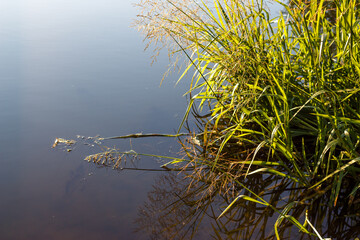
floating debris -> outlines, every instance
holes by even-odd
[[[196,138],[196,135],[195,137],[191,137],[189,140],[189,142],[195,145],[201,146],[201,145],[200,141]]]
[[[70,146],[76,143],[76,141],[74,140],[69,140],[61,138],[56,138],[53,145],[52,144],[52,148],[55,148],[58,144],[62,143],[60,144],[66,144],[64,145]]]

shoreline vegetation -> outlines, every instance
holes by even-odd
[[[144,229],[156,236],[166,239],[188,239],[195,236],[200,227],[199,221],[211,215],[211,226],[215,239],[357,239],[360,235],[360,48],[360,10],[358,1],[351,0],[315,1],[294,0],[289,3],[275,2],[285,9],[278,16],[272,17],[265,1],[211,0],[142,0],[137,6],[140,12],[134,25],[144,34],[148,46],[155,45],[154,60],[161,49],[168,50],[174,66],[181,66],[183,73],[179,80],[188,75],[193,76],[188,90],[189,104],[177,134],[165,136],[178,138],[183,150],[182,156],[177,158],[161,156],[167,162],[162,166],[165,171],[179,172],[176,177],[164,177],[162,182],[169,186],[181,185],[174,196],[157,186],[161,194],[154,193],[140,215],[148,217],[148,221],[140,220]],[[150,154],[140,154],[134,151],[122,152],[112,148],[103,152],[86,157],[87,161],[116,169],[123,169],[122,163],[125,157],[154,156]],[[195,116],[197,131],[189,129],[187,123],[190,113]],[[135,134],[110,138],[111,139],[147,137],[145,135]],[[169,220],[170,212],[180,210],[175,220]],[[166,194],[173,202],[159,204]],[[159,225],[153,222],[166,218]],[[154,216],[162,211],[163,216]],[[187,61],[181,63],[184,55]],[[98,137],[95,141],[106,140]],[[155,209],[162,206],[166,209]]]
[[[281,239],[286,225],[294,225],[302,232],[321,239],[323,234],[329,237],[337,237],[331,228],[353,229],[340,239],[354,239],[359,236],[359,230],[360,146],[360,53],[359,49],[360,19],[358,2],[353,0],[317,1],[304,1],[294,0],[287,4],[277,1],[285,10],[273,19],[264,1],[215,0],[209,1],[144,0],[137,5],[141,12],[136,23],[150,45],[157,44],[156,51],[166,48],[172,57],[181,53],[188,61],[179,80],[187,74],[194,73],[189,89],[190,102],[179,131],[192,109],[200,109],[201,129],[194,136],[198,144],[183,145],[186,158],[170,162],[165,166],[181,166],[185,170],[193,170],[186,175],[194,182],[206,183],[207,187],[200,191],[204,199],[211,199],[217,194],[223,195],[228,203],[217,218],[226,217],[236,205],[252,202],[278,215],[271,238]],[[268,182],[260,190],[248,183],[255,177]],[[210,112],[206,117],[201,117],[201,111]]]

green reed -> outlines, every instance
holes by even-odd
[[[304,1],[295,0],[288,4],[281,3],[285,11],[277,17],[271,18],[263,0],[245,2],[234,0],[192,1],[182,4],[175,0],[157,1],[142,2],[142,8],[153,6],[138,22],[149,41],[161,42],[173,52],[183,52],[189,61],[183,75],[194,72],[189,91],[191,98],[181,129],[194,104],[198,103],[200,108],[208,107],[211,114],[197,138],[205,150],[204,154],[188,154],[185,167],[204,167],[208,173],[208,180],[224,187],[234,185],[245,187],[242,182],[250,175],[270,175],[291,181],[295,187],[307,189],[305,193],[290,202],[282,209],[276,209],[280,213],[277,225],[285,218],[303,230],[307,231],[290,213],[294,205],[305,204],[309,206],[322,195],[330,194],[329,207],[337,206],[339,198],[345,199],[350,206],[359,195],[360,181],[360,157],[359,150],[360,136],[360,91],[359,10],[356,0]],[[270,206],[260,195],[264,193],[256,193],[247,189],[251,196],[240,196],[251,201]],[[220,216],[224,214],[239,200],[240,194],[228,206]],[[167,14],[166,8],[158,7],[163,11],[156,11],[156,4],[166,6],[171,14]]]

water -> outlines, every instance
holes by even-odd
[[[159,87],[162,75],[167,70],[168,60],[165,54],[160,56],[155,64],[151,67],[151,51],[145,52],[141,34],[128,27],[136,16],[136,10],[128,0],[12,0],[0,2],[0,223],[0,239],[87,239],[91,240],[106,239],[148,239],[148,236],[133,231],[137,226],[153,230],[154,237],[177,233],[163,231],[162,227],[175,225],[181,227],[188,215],[194,219],[204,213],[195,206],[186,206],[186,201],[198,197],[190,195],[188,199],[176,200],[188,190],[187,182],[177,176],[160,176],[157,172],[129,171],[119,172],[104,168],[99,168],[82,160],[88,154],[95,153],[101,149],[84,146],[80,141],[70,154],[61,148],[51,149],[56,136],[75,139],[76,135],[93,136],[99,134],[105,137],[142,132],[175,133],[186,108],[186,100],[182,95],[187,89],[186,83],[174,87],[178,75],[173,74]],[[106,146],[116,146],[125,151],[132,149],[139,152],[166,155],[175,154],[178,150],[175,141],[153,138],[145,139],[105,141]],[[252,228],[244,214],[259,212],[251,206],[233,210],[241,220],[224,224],[217,230],[225,231],[247,225]],[[213,229],[208,223],[212,221],[205,218],[195,239],[209,239]],[[154,159],[143,158],[134,164],[139,167],[156,168],[161,164]],[[152,184],[156,184],[159,191],[153,191],[140,212],[151,216],[138,220],[138,209],[147,198],[148,192],[153,190]],[[215,220],[228,203],[220,200],[213,203]],[[271,234],[276,215],[269,217],[268,225],[261,230]],[[269,5],[275,14],[281,10],[280,5]],[[255,185],[266,181],[254,179]],[[179,233],[186,234],[182,228]],[[171,206],[163,211],[164,206]],[[267,219],[266,214],[260,215]],[[159,224],[158,219],[164,220]]]
[[[137,208],[144,200],[156,174],[149,172],[118,172],[98,168],[81,160],[88,154],[98,151],[78,144],[72,153],[50,148],[55,137],[74,138],[78,134],[86,136],[109,136],[143,132],[174,133],[186,108],[186,99],[182,96],[186,88],[185,84],[174,88],[175,75],[170,76],[160,88],[160,81],[168,63],[166,56],[160,56],[157,63],[150,65],[151,51],[143,52],[142,36],[135,30],[128,27],[137,12],[129,0],[14,0],[0,2],[0,188],[0,239],[139,239],[133,231]],[[133,149],[140,152],[166,154],[171,144],[161,139],[134,140],[130,146],[129,140],[109,142],[110,147],[118,143],[124,150]],[[159,163],[150,159],[142,159],[142,164],[147,167],[156,167]]]

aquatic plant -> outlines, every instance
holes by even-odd
[[[208,182],[208,192],[226,193],[233,198],[218,217],[224,217],[231,209],[244,200],[270,208],[279,215],[275,225],[275,237],[280,238],[280,227],[290,223],[307,233],[311,230],[306,223],[302,225],[297,217],[305,216],[305,212],[314,208],[318,200],[327,195],[329,201],[320,203],[330,209],[340,206],[357,209],[360,184],[360,157],[359,150],[360,136],[360,88],[359,84],[360,68],[359,35],[360,31],[359,10],[357,2],[353,0],[343,0],[327,1],[323,0],[310,2],[295,0],[288,4],[276,1],[284,7],[284,12],[272,18],[263,0],[243,2],[235,0],[191,1],[164,0],[160,1],[146,0],[140,4],[147,13],[140,15],[137,24],[145,34],[145,39],[169,48],[171,54],[182,53],[189,60],[182,76],[194,72],[189,90],[190,102],[182,123],[181,129],[195,103],[210,113],[201,130],[193,137],[198,144],[192,144],[193,151],[185,151],[187,157],[182,160],[177,159],[166,164],[167,169],[173,165],[193,170],[189,176],[197,181]],[[302,190],[301,194],[291,195],[283,206],[270,202],[265,197],[269,190],[277,187],[277,181],[292,189]],[[257,191],[246,185],[246,180],[253,175],[270,176],[277,180],[265,191]],[[199,143],[201,149],[196,150]]]

